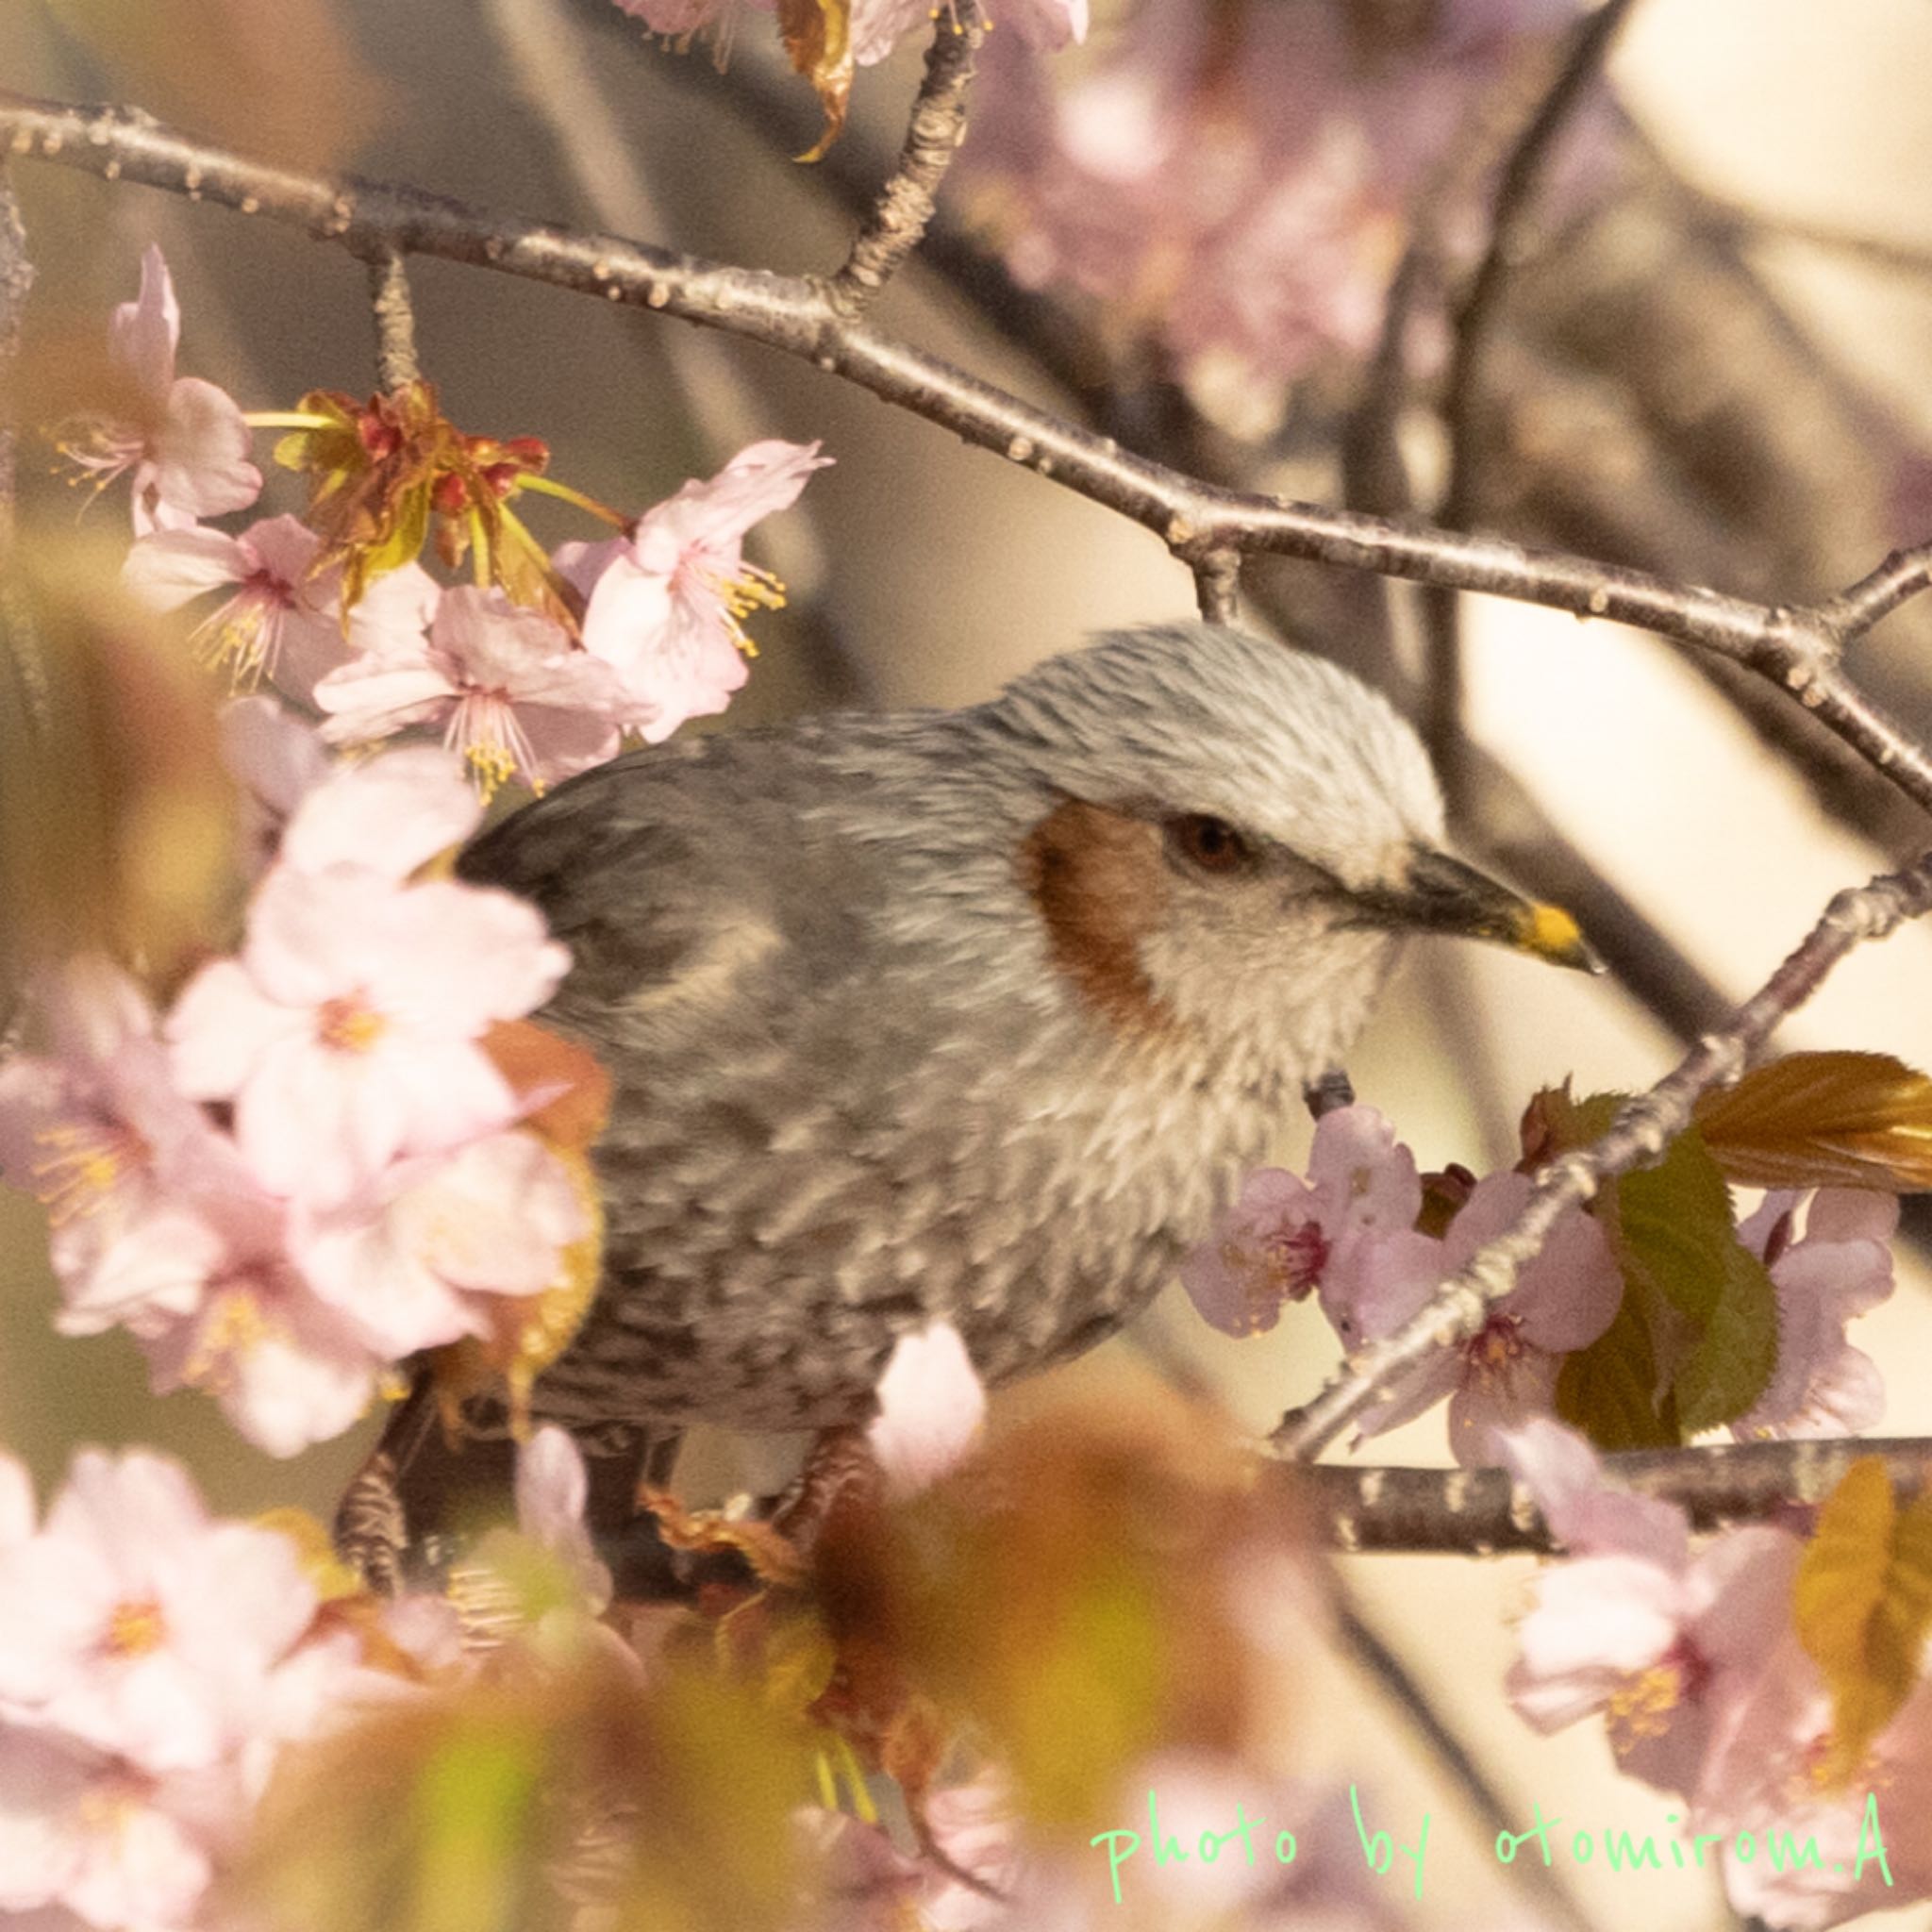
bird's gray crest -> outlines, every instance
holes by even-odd
[[[1351,884],[1362,883],[1387,852],[1441,837],[1443,813],[1440,789],[1417,735],[1379,693],[1327,660],[1230,627],[1177,624],[1105,635],[1085,650],[1052,658],[1014,680],[982,713],[990,725],[1037,757],[1043,775],[1094,803],[1211,814],[1292,849]]]

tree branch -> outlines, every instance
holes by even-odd
[[[1892,552],[1875,571],[1817,608],[1818,620],[1836,635],[1840,649],[1860,639],[1893,610],[1932,585],[1932,546],[1923,545]]]
[[[857,317],[919,244],[935,212],[937,192],[966,132],[969,93],[986,27],[974,0],[958,0],[954,10],[938,10],[923,79],[896,166],[884,186],[844,264],[832,278],[826,293],[842,315]]]
[[[1559,1548],[1524,1490],[1502,1469],[1422,1469],[1322,1465],[1296,1467],[1283,1478],[1303,1501],[1305,1520],[1319,1522],[1333,1546],[1344,1552],[1484,1555],[1522,1552],[1548,1554]],[[1770,1519],[1793,1502],[1815,1506],[1827,1496],[1855,1460],[1874,1456],[1883,1459],[1893,1485],[1904,1494],[1916,1494],[1932,1484],[1932,1441],[1840,1439],[1722,1444],[1604,1456],[1606,1474],[1626,1489],[1683,1507],[1695,1532]]]
[[[1706,1036],[1665,1079],[1620,1108],[1607,1133],[1590,1146],[1557,1158],[1540,1171],[1523,1211],[1506,1232],[1481,1249],[1397,1332],[1358,1351],[1310,1404],[1285,1416],[1270,1439],[1280,1454],[1310,1461],[1370,1406],[1378,1391],[1400,1381],[1437,1350],[1470,1341],[1482,1331],[1492,1305],[1510,1291],[1523,1266],[1539,1252],[1561,1214],[1591,1200],[1607,1178],[1655,1163],[1690,1123],[1695,1102],[1706,1091],[1735,1080],[1775,1026],[1807,998],[1840,959],[1861,941],[1885,938],[1905,921],[1932,908],[1932,853],[1903,872],[1879,875],[1865,887],[1840,891],[1811,932],[1754,996],[1737,1010],[1724,1031]]]
[[[1932,754],[1837,671],[1843,627],[1820,611],[1765,606],[1564,553],[1212,486],[1135,455],[837,309],[821,283],[689,258],[634,242],[493,215],[412,189],[347,178],[330,181],[187,141],[124,108],[78,109],[0,94],[0,137],[16,152],[274,217],[365,258],[376,246],[434,256],[667,312],[754,340],[807,360],[1141,524],[1189,564],[1218,552],[1279,554],[1627,623],[1736,660],[1796,693],[1814,714],[1922,806],[1932,810]]]

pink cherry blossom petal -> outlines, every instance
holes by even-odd
[[[428,635],[343,666],[317,686],[316,702],[330,714],[323,729],[330,742],[366,743],[412,725],[442,724],[446,743],[469,761],[486,796],[515,775],[538,790],[614,755],[619,748],[620,689],[611,668],[577,645],[547,616],[513,604],[499,591],[465,588],[442,594]]]
[[[984,1422],[986,1393],[957,1328],[942,1321],[899,1339],[877,1387],[879,1412],[868,1428],[868,1441],[891,1493],[906,1496],[929,1487],[965,1459]]]
[[[609,1571],[598,1557],[584,1520],[589,1487],[582,1457],[575,1442],[565,1430],[553,1425],[540,1428],[518,1452],[515,1481],[517,1518],[522,1532],[561,1560],[580,1588],[590,1613],[596,1616],[609,1604],[613,1586]]]
[[[817,448],[771,441],[749,446],[709,481],[694,481],[639,519],[625,551],[600,565],[602,547],[573,550],[568,563],[590,583],[583,630],[584,648],[617,673],[625,703],[624,721],[652,742],[663,741],[687,718],[717,712],[745,679],[743,612],[777,596],[773,579],[742,563],[741,539],[754,523],[795,501],[811,471],[825,464]]]
[[[255,559],[239,538],[224,531],[195,525],[188,528],[158,530],[135,541],[123,566],[123,581],[131,591],[157,609],[171,610],[208,591],[240,582],[254,566]]]
[[[163,403],[174,381],[181,315],[171,275],[159,247],[151,242],[142,252],[139,294],[135,301],[117,305],[111,313],[108,327],[108,354],[125,368],[145,396],[158,406]]]
[[[290,822],[280,848],[289,865],[301,872],[317,873],[335,866],[359,867],[399,882],[437,856],[463,843],[480,820],[483,810],[458,760],[439,747],[408,746],[336,769],[313,786]]]

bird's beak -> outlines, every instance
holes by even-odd
[[[1592,973],[1604,972],[1603,962],[1584,940],[1574,917],[1556,906],[1527,900],[1463,862],[1431,847],[1414,846],[1405,874],[1398,882],[1352,894],[1360,923],[1392,929],[1444,933],[1498,942],[1558,965]]]

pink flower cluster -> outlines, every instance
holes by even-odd
[[[221,594],[197,634],[202,656],[323,717],[311,731],[262,696],[238,701],[224,720],[227,753],[242,784],[256,893],[239,954],[205,964],[158,1019],[135,983],[103,959],[75,961],[42,987],[49,1049],[0,1071],[0,1174],[48,1204],[68,1333],[126,1326],[145,1349],[158,1385],[207,1388],[255,1442],[281,1455],[342,1430],[361,1413],[391,1364],[424,1348],[498,1332],[494,1308],[550,1288],[588,1219],[572,1174],[518,1120],[542,1098],[519,1098],[484,1047],[489,1033],[544,1003],[568,964],[530,906],[417,871],[474,830],[483,798],[512,777],[538,789],[615,755],[626,733],[658,741],[689,717],[720,710],[745,677],[743,617],[779,589],[741,557],[750,525],[793,502],[822,458],[816,447],[764,441],[638,518],[621,537],[531,557],[558,594],[540,610],[493,587],[444,588],[414,561],[375,574],[345,612],[342,552],[297,516],[266,516],[233,533],[198,521],[252,505],[263,481],[247,458],[251,422],[221,390],[174,373],[180,315],[165,260],[148,248],[138,299],[114,312],[108,353],[139,406],[133,423],[90,422],[66,453],[97,486],[132,470],[136,539],[124,574],[133,591],[163,609]],[[328,747],[362,749],[421,726],[444,740],[336,769]]]
[[[103,1931],[180,1932],[196,1924],[209,1880],[241,1840],[278,1750],[389,1682],[363,1667],[359,1645],[345,1632],[317,1625],[318,1595],[293,1541],[274,1530],[210,1518],[190,1477],[174,1462],[149,1453],[82,1451],[40,1526],[25,1470],[0,1455],[0,1913],[32,1913],[40,1932],[92,1926]]]
[[[1340,6],[1204,5],[1201,0],[1145,0],[1103,55],[1067,76],[1010,58],[999,34],[988,45],[989,75],[964,160],[981,221],[1026,286],[1072,291],[1106,308],[1110,323],[1158,342],[1194,397],[1240,429],[1250,427],[1235,410],[1276,409],[1282,388],[1332,357],[1358,359],[1374,346],[1412,208],[1471,109],[1525,36],[1558,29],[1580,11],[1574,0],[1450,0],[1426,9],[1360,9]]]
[[[658,742],[689,718],[719,712],[745,680],[743,615],[779,598],[775,582],[742,560],[741,539],[756,522],[795,501],[811,471],[830,461],[810,446],[770,441],[749,446],[709,482],[692,482],[609,541],[560,545],[552,568],[585,602],[580,632],[493,588],[442,588],[415,562],[376,576],[344,617],[341,564],[322,564],[323,540],[294,516],[267,516],[234,533],[204,526],[198,517],[248,508],[261,491],[260,474],[245,460],[249,424],[233,402],[212,385],[173,375],[179,309],[158,249],[144,255],[141,299],[117,310],[109,348],[152,404],[142,424],[94,425],[87,447],[69,442],[68,454],[98,482],[133,468],[137,539],[124,573],[130,589],[162,610],[225,592],[195,632],[199,654],[251,688],[264,677],[293,703],[322,710],[327,743],[361,747],[412,729],[432,729],[463,757],[485,797],[512,778],[539,790],[616,755],[626,732]]]
[[[1271,1168],[1253,1174],[1213,1236],[1183,1263],[1182,1281],[1204,1318],[1225,1332],[1241,1336],[1274,1327],[1284,1303],[1316,1293],[1340,1340],[1351,1349],[1397,1331],[1447,1279],[1513,1222],[1530,1191],[1526,1175],[1506,1171],[1474,1182],[1445,1175],[1442,1187],[1465,1195],[1441,1238],[1418,1231],[1424,1193],[1413,1157],[1376,1110],[1359,1105],[1327,1114],[1317,1125],[1307,1178]],[[1758,1402],[1731,1427],[1739,1438],[1840,1435],[1872,1427],[1884,1409],[1877,1366],[1845,1341],[1845,1324],[1885,1300],[1893,1282],[1889,1240],[1897,1224],[1897,1199],[1887,1194],[1824,1189],[1808,1199],[1774,1193],[1739,1228],[1740,1240],[1767,1261],[1778,1305],[1778,1366]],[[1451,1449],[1465,1465],[1493,1461],[1492,1433],[1550,1411],[1563,1356],[1591,1344],[1616,1317],[1624,1287],[1602,1230],[1587,1213],[1567,1212],[1474,1341],[1441,1353],[1368,1416],[1362,1433],[1373,1436],[1411,1419],[1446,1395]]]
[[[50,1051],[12,1060],[0,1074],[0,1172],[47,1203],[66,1333],[125,1326],[146,1351],[158,1387],[203,1386],[254,1442],[280,1456],[343,1430],[362,1412],[391,1364],[420,1349],[491,1331],[492,1302],[540,1293],[559,1277],[564,1249],[587,1232],[586,1211],[572,1177],[543,1142],[516,1124],[525,1107],[482,1046],[486,1033],[542,1004],[568,964],[533,908],[507,893],[410,874],[470,831],[480,809],[454,758],[434,747],[412,748],[336,771],[311,769],[300,793],[304,727],[248,699],[250,732],[230,735],[252,758],[253,788],[293,808],[252,906],[241,954],[205,964],[158,1023],[136,984],[104,959],[75,960],[45,990]]]
[[[281,1753],[431,1685],[463,1686],[487,1670],[492,1647],[441,1597],[408,1594],[379,1606],[366,1596],[326,1602],[297,1541],[275,1528],[211,1518],[189,1476],[174,1461],[139,1449],[114,1457],[86,1449],[39,1526],[25,1471],[0,1453],[0,1917],[36,1932],[188,1932],[206,1924],[209,1888],[245,1847],[253,1813]],[[586,1474],[574,1443],[558,1430],[542,1429],[518,1456],[518,1525],[524,1540],[548,1552],[570,1594],[547,1608],[548,1656],[587,1641],[617,1641],[593,1622],[609,1598],[609,1576],[590,1548],[582,1521]]]
[[[1918,1822],[1932,1808],[1932,1686],[1923,1679],[1848,1788],[1830,1790],[1814,1774],[1825,1758],[1832,1716],[1830,1693],[1792,1627],[1793,1585],[1804,1545],[1788,1528],[1758,1525],[1726,1530],[1693,1551],[1683,1509],[1610,1486],[1587,1443],[1553,1422],[1538,1421],[1500,1440],[1503,1456],[1570,1554],[1539,1574],[1533,1607],[1518,1626],[1519,1653],[1507,1688],[1518,1713],[1545,1734],[1599,1714],[1623,1771],[1690,1801],[1682,1832],[1712,1838],[1727,1895],[1739,1916],[1779,1927],[1817,1928],[1932,1891],[1932,1858],[1916,1829],[1882,1835],[1889,1863],[1883,1884],[1872,1864],[1864,1796],[1878,1790],[1886,1820]],[[1798,1856],[1774,1856],[1788,1835]]]
[[[1253,1174],[1214,1236],[1183,1263],[1182,1281],[1206,1320],[1237,1336],[1273,1327],[1284,1302],[1315,1293],[1339,1337],[1351,1349],[1396,1331],[1487,1241],[1503,1232],[1522,1208],[1531,1186],[1525,1174],[1505,1171],[1474,1183],[1441,1238],[1417,1231],[1424,1195],[1413,1157],[1376,1109],[1359,1105],[1327,1113],[1317,1125],[1307,1180],[1276,1169]],[[1496,1304],[1481,1335],[1456,1351],[1442,1350],[1364,1420],[1363,1434],[1379,1434],[1415,1417],[1446,1396],[1452,1448],[1466,1465],[1492,1461],[1491,1432],[1549,1410],[1562,1357],[1595,1341],[1614,1320],[1624,1289],[1602,1229],[1587,1215],[1574,1210],[1566,1215],[1508,1295]]]

